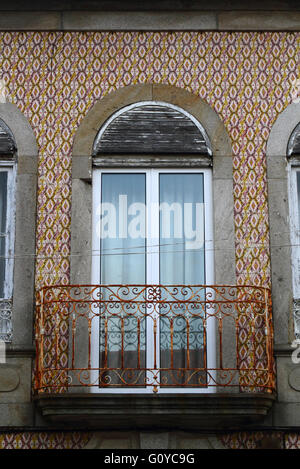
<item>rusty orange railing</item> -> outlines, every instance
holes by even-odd
[[[56,285],[42,288],[37,295],[35,392],[67,392],[83,390],[87,391],[136,389],[171,390],[214,391],[220,389],[242,392],[272,392],[274,388],[273,357],[273,333],[270,290],[266,288],[253,286],[218,286],[196,285],[185,286],[141,285]]]

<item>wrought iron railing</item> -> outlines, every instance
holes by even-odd
[[[218,286],[196,285],[187,286],[139,285],[58,285],[41,288],[37,296],[35,392],[40,393],[87,391],[138,390],[209,392],[220,390],[243,392],[272,392],[274,388],[273,355],[273,335],[270,291],[266,288],[253,286]]]

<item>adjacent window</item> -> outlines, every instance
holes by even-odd
[[[15,156],[16,146],[11,131],[0,118],[0,339],[6,341],[11,341],[11,326],[12,297],[13,293],[14,238],[15,224],[15,165],[16,167]]]
[[[289,140],[288,147],[289,171],[289,196],[291,240],[291,259],[292,267],[293,285],[294,313],[295,335],[297,339],[300,339],[300,124],[298,124],[293,131]]]
[[[14,171],[13,167],[5,166],[0,166],[0,299],[8,299],[12,297],[13,253],[14,216]]]
[[[291,223],[291,232],[292,254],[293,282],[294,299],[300,299],[300,167],[296,166],[291,168],[290,175],[290,201]]]

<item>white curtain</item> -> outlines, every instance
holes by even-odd
[[[162,224],[169,221],[160,212],[160,283],[164,285],[192,285],[205,283],[205,267],[204,244],[200,242],[204,240],[204,213],[203,209],[204,197],[203,174],[197,173],[169,174],[160,174],[160,207],[165,203],[169,207],[173,206],[177,211],[177,216],[170,216],[170,228],[168,231]],[[187,385],[196,384],[198,379],[203,381],[203,377],[194,369],[203,366],[204,353],[203,342],[203,313],[201,309],[182,304],[180,307],[174,305],[168,317],[163,317],[160,322],[160,367],[169,371],[161,371],[161,377],[167,385]],[[178,217],[181,211],[182,217]]]
[[[146,199],[146,189],[145,174],[113,174],[103,173],[102,178],[102,203],[111,203],[114,208],[111,215],[116,217],[114,227],[116,238],[107,237],[101,240],[101,284],[126,284],[146,284],[146,270],[145,233],[145,212],[138,213],[138,209],[145,205]],[[101,377],[103,381],[116,385],[122,385],[122,380],[128,384],[135,385],[144,383],[144,372],[146,356],[145,331],[145,320],[142,310],[138,311],[137,306],[133,304],[127,304],[123,302],[110,304],[106,316],[108,320],[106,332],[104,321],[101,321],[100,344],[100,360],[103,366],[116,369],[113,371],[108,371]],[[105,334],[107,338],[107,353],[105,359]],[[124,300],[130,300],[130,293],[124,295]],[[135,219],[139,221],[138,225],[133,224]],[[129,371],[116,371],[121,368]],[[133,209],[132,215],[127,214]],[[144,204],[140,206],[131,204]]]
[[[300,231],[300,171],[298,171],[297,174],[297,187],[298,203],[298,218],[299,216],[298,224],[298,228]]]
[[[160,211],[156,214],[160,221],[159,258],[159,283],[163,285],[192,285],[205,283],[205,260],[203,243],[199,245],[190,244],[197,239],[203,240],[204,224],[204,211],[197,211],[197,206],[203,207],[204,199],[204,176],[200,173],[156,173],[154,177],[159,177],[159,201]],[[111,213],[115,220],[111,227],[116,234],[115,238],[102,236],[100,249],[101,255],[101,284],[138,284],[143,285],[150,281],[146,277],[146,264],[147,260],[145,235],[146,221],[145,211],[140,215],[138,224],[134,233],[141,235],[132,237],[131,224],[138,214],[134,209],[131,213],[132,204],[146,205],[146,173],[103,173],[101,183],[101,200],[103,204],[111,203],[114,208]],[[150,344],[146,344],[146,322],[143,317],[143,311],[136,305],[120,301],[111,303],[100,324],[100,366],[106,370],[100,378],[103,383],[120,386],[124,383],[133,385],[143,385],[145,378],[146,352],[151,350]],[[164,369],[161,373],[161,378],[167,385],[191,385],[196,383],[200,376],[194,370],[203,366],[204,355],[203,340],[203,311],[183,305],[175,307],[168,316],[160,319],[160,360],[159,367]],[[130,300],[130,294],[126,294],[123,300]],[[167,208],[167,213],[163,212],[163,207]],[[194,239],[190,238],[194,232]]]

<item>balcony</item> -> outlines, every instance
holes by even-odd
[[[159,425],[172,425],[179,428],[201,428],[212,425],[227,426],[242,422],[255,423],[266,416],[274,399],[273,333],[270,291],[266,288],[251,286],[221,286],[193,285],[189,286],[135,285],[57,285],[43,288],[37,294],[35,400],[43,416],[56,423],[76,422],[81,425],[113,427],[117,421],[118,428],[134,428]]]

